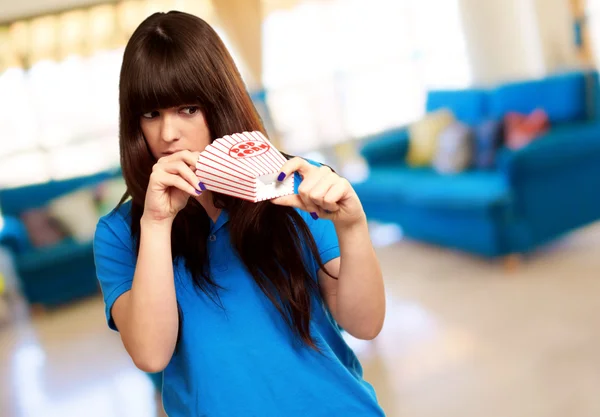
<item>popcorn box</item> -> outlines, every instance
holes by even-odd
[[[254,131],[233,134],[217,139],[200,153],[196,166],[196,174],[204,184],[208,190],[255,202],[267,200],[286,195],[294,194],[294,175],[289,175],[284,181],[278,182],[277,178],[286,159],[268,140],[261,132]]]

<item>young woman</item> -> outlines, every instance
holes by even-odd
[[[255,204],[206,190],[194,171],[199,153],[212,141],[227,134],[264,129],[231,57],[214,30],[202,20],[186,13],[153,14],[137,28],[126,47],[120,77],[120,145],[122,169],[128,192],[117,209],[99,221],[95,238],[96,272],[102,287],[109,326],[120,333],[124,346],[138,368],[147,372],[163,372],[163,403],[168,416],[256,417],[383,416],[372,387],[363,380],[359,362],[340,334],[340,327],[357,338],[372,339],[380,332],[386,311],[381,271],[369,238],[363,207],[349,183],[327,167],[292,157],[282,167],[279,179],[294,175],[297,194]]]

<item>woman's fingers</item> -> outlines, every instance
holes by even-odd
[[[286,162],[282,167],[278,180],[281,181],[285,178],[297,172],[303,177],[302,181],[298,188],[298,194],[274,199],[273,203],[281,205],[292,206],[310,212],[313,218],[318,218],[318,214],[322,215],[331,212],[339,210],[338,205],[329,201],[325,201],[327,193],[340,178],[328,167],[324,166],[318,167],[310,163],[303,158],[295,157]]]
[[[193,152],[186,150],[180,151],[162,158],[157,163],[166,163],[174,161],[182,161],[191,168],[194,167],[194,169],[199,156],[199,152]]]
[[[283,166],[281,167],[281,171],[278,177],[278,181],[282,181],[290,175],[297,171],[304,179],[310,171],[318,168],[310,163],[304,159],[299,157],[295,157],[285,162]]]
[[[324,192],[328,188],[326,184],[322,187],[318,187],[329,175],[332,171],[326,167],[318,167],[311,166],[315,169],[306,170],[305,175],[302,182],[298,188],[298,193],[308,211],[312,213],[318,213],[324,196]]]
[[[196,190],[198,195],[202,191],[203,191],[198,178],[192,169],[188,166],[186,162],[182,160],[174,160],[170,161],[167,161],[161,164],[158,164],[156,169],[161,170],[167,173],[180,176],[183,179],[189,184]]]
[[[332,199],[330,194],[329,194],[332,189],[339,181],[339,176],[332,172],[327,173],[320,181],[315,184],[308,194],[310,198],[317,206],[325,211],[332,212],[339,210],[339,206],[337,204],[337,200]]]
[[[345,198],[351,188],[351,187],[347,180],[342,178],[338,178],[338,180],[334,181],[331,186],[327,191],[324,197],[323,203],[323,207],[330,212],[334,212],[339,210],[339,206],[338,203]]]
[[[150,183],[156,184],[160,189],[165,190],[170,187],[174,187],[192,196],[196,196],[202,193],[196,189],[185,180],[178,175],[165,172],[166,171],[157,170],[151,174],[150,179]]]

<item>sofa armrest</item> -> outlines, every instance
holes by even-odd
[[[370,166],[378,166],[403,165],[408,151],[409,139],[408,129],[405,127],[401,127],[391,129],[366,137],[359,153],[364,157]]]
[[[27,231],[23,223],[18,218],[11,216],[5,216],[0,220],[3,224],[0,228],[0,245],[7,247],[15,254],[22,253],[31,247],[31,243],[28,236]]]
[[[503,172],[510,187],[514,203],[512,215],[512,219],[524,226],[519,233],[524,237],[520,250],[527,250],[555,238],[579,227],[600,219],[600,140],[600,125],[591,125],[577,124],[577,125],[554,128],[544,137],[517,151],[504,151],[499,161],[499,167]]]
[[[503,149],[499,154],[498,165],[512,183],[528,175],[541,174],[565,167],[577,166],[588,161],[594,161],[600,164],[600,124],[594,123],[584,123],[576,125],[556,127],[543,136],[522,149],[516,150]]]

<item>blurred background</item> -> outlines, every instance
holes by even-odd
[[[388,416],[589,417],[600,415],[600,302],[600,85],[596,69],[600,53],[600,0],[25,0],[0,2],[0,417],[116,416],[160,416],[160,375],[148,375],[134,368],[117,335],[107,327],[95,274],[91,241],[98,217],[112,210],[125,189],[119,170],[118,135],[118,76],[125,43],[138,24],[154,11],[182,10],[198,15],[213,25],[232,52],[271,138],[281,150],[327,163],[351,181],[365,208],[386,281],[388,312],[382,335],[369,343],[347,338],[363,363],[365,378],[373,384]]]

